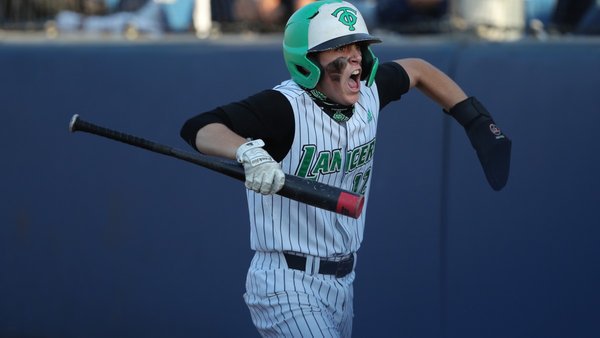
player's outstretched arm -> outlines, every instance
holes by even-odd
[[[481,102],[474,97],[470,97],[455,105],[449,110],[443,110],[463,126],[483,168],[487,181],[494,190],[499,191],[506,185],[509,174],[512,142],[501,130],[496,124],[488,111]]]
[[[409,58],[396,60],[394,61],[399,64],[404,68],[408,75],[410,80],[410,88],[417,88],[444,109],[448,110],[458,103],[466,99],[467,95],[452,79],[440,70],[426,61],[418,58]]]
[[[509,174],[512,142],[495,123],[491,115],[481,102],[474,97],[467,97],[459,85],[438,69],[424,60],[418,59],[402,59],[394,61],[403,66],[410,78],[410,88],[415,87],[439,104],[447,114],[451,116],[464,127],[466,133],[475,151],[484,171],[487,181],[494,190],[499,191],[506,185]]]

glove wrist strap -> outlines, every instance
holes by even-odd
[[[236,159],[239,163],[243,163],[243,157],[244,153],[252,149],[259,148],[261,148],[266,145],[262,139],[255,139],[257,140],[252,140],[242,144],[238,148],[236,152]]]

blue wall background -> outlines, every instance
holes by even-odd
[[[245,275],[251,255],[243,184],[191,164],[87,134],[69,134],[68,122],[75,112],[88,120],[183,149],[189,149],[177,135],[183,121],[194,114],[272,86],[287,78],[278,43],[240,43],[199,42],[156,44],[0,44],[0,142],[2,146],[0,222],[0,337],[257,337],[242,299]],[[600,44],[597,40],[537,43],[527,41],[507,44],[455,41],[410,42],[392,39],[374,49],[383,61],[404,57],[423,57],[449,74],[490,109],[498,123],[513,140],[512,172],[507,188],[500,192],[491,191],[462,129],[416,90],[390,106],[382,114],[367,230],[356,270],[354,333],[355,337],[598,337],[600,312],[600,224],[597,211],[600,205],[600,142],[596,134],[600,120],[599,72]]]

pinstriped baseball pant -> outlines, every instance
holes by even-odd
[[[296,270],[288,269],[283,254],[275,252],[256,252],[251,262],[246,281],[246,292],[243,297],[249,309],[253,323],[263,337],[333,337],[337,338],[350,337],[352,330],[353,306],[353,282],[355,275],[354,271],[342,278],[337,278],[332,275],[324,275]]]

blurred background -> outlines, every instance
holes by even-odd
[[[156,37],[166,33],[195,34],[200,38],[217,37],[222,33],[267,32],[281,32],[289,16],[298,8],[314,0],[1,0],[0,5],[0,27],[5,35],[10,32],[44,32],[48,38],[56,38],[61,34],[78,33],[108,35],[117,34],[131,40],[141,36]],[[524,35],[542,36],[567,34],[592,35],[599,34],[597,0],[358,0],[353,3],[361,10],[371,29],[406,34],[430,34],[467,32],[486,39],[502,40],[518,38]]]
[[[281,42],[284,23],[295,9],[311,0],[0,0],[0,140],[3,156],[0,173],[0,337],[257,337],[242,297],[247,267],[250,261],[248,216],[243,184],[194,165],[84,133],[70,134],[67,126],[73,114],[95,123],[192,152],[178,134],[186,118],[275,85],[289,77],[282,58]],[[600,145],[596,128],[600,123],[600,0],[366,0],[353,2],[364,14],[371,31],[385,42],[372,47],[382,62],[405,57],[422,57],[444,71],[487,106],[504,132],[513,139],[511,174],[507,187],[496,193],[489,187],[463,129],[417,90],[382,110],[365,238],[359,254],[355,290],[354,337],[557,337],[600,337],[600,225],[597,209],[600,205]]]

